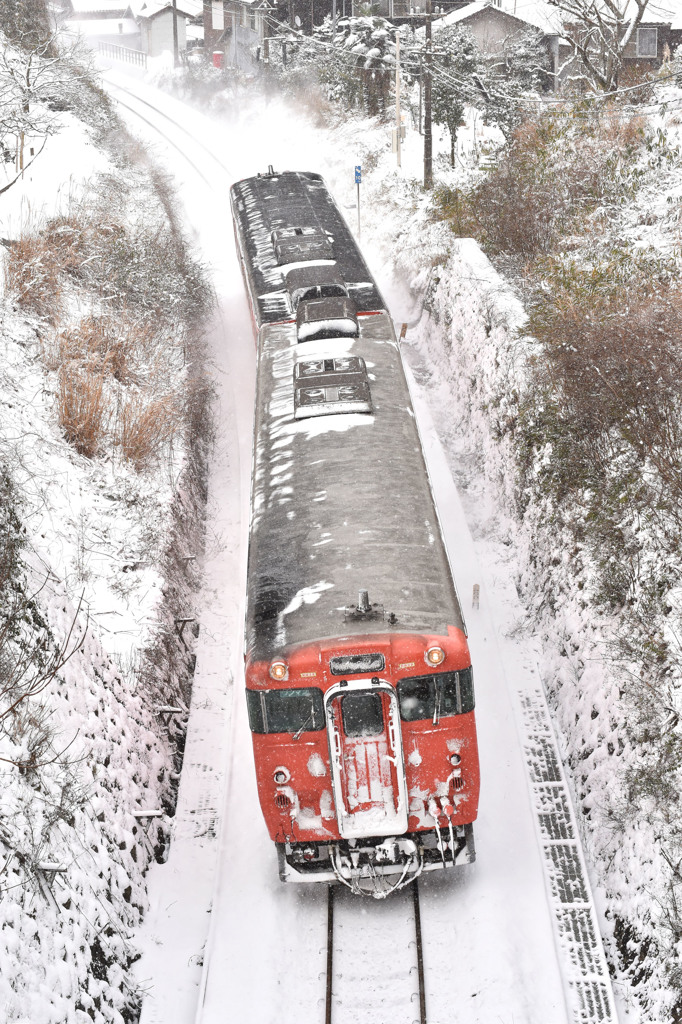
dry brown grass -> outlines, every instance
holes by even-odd
[[[64,275],[76,272],[83,260],[83,227],[75,216],[56,218],[48,222],[45,230],[38,233],[24,233],[10,249],[5,265],[4,277],[6,290],[14,295],[17,302],[23,309],[34,313],[49,324],[55,324],[62,310]]]
[[[182,424],[183,415],[179,404],[172,395],[150,400],[142,394],[137,394],[128,398],[122,409],[119,421],[119,444],[123,457],[139,471],[144,470],[158,461],[165,447],[170,443]]]
[[[70,363],[76,363],[92,372],[111,376],[120,383],[126,385],[139,382],[140,366],[154,352],[158,339],[153,327],[124,311],[85,316],[75,327],[61,333],[46,356],[47,365],[53,370]]]
[[[59,423],[66,439],[79,453],[89,458],[94,457],[99,451],[109,418],[103,377],[99,374],[67,366],[60,369],[57,398],[57,411]]]
[[[20,239],[10,249],[5,263],[4,278],[6,291],[12,294],[21,308],[35,314],[53,325],[60,314],[62,292],[61,269],[44,239],[38,236],[26,236]]]

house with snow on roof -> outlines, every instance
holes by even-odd
[[[134,16],[129,3],[121,0],[66,0],[62,7],[59,23],[59,28],[75,35],[80,35],[89,46],[96,48],[99,43],[107,43],[140,50],[140,28]]]
[[[445,17],[433,21],[434,35],[440,25],[458,24],[470,31],[482,53],[492,56],[500,53],[513,35],[534,27],[542,33],[542,41],[550,57],[551,87],[555,89],[579,70],[579,61],[572,60],[573,50],[570,40],[574,33],[584,34],[583,26],[571,23],[559,11],[542,0],[476,0],[449,12]],[[647,9],[645,18],[634,32],[623,54],[621,84],[636,80],[660,67],[682,41],[682,9],[675,15],[664,8]]]
[[[174,47],[173,26],[174,14],[173,7],[175,6],[176,14],[179,52],[187,48],[187,21],[200,14],[203,6],[200,0],[176,0],[174,5],[168,0],[131,0],[131,6],[140,30],[141,42],[141,49],[150,57],[160,56],[164,52],[173,52]]]
[[[539,33],[541,41],[548,54],[550,74],[547,79],[547,87],[553,90],[560,57],[561,24],[557,17],[540,17],[535,11],[532,17],[523,16],[513,14],[488,0],[476,0],[432,21],[434,45],[437,45],[437,33],[443,27],[457,25],[470,33],[481,53],[486,57],[494,59],[504,52],[510,41],[531,31]]]
[[[173,53],[173,3],[168,0],[76,0],[64,0],[59,27],[74,34],[79,34],[91,47],[96,48],[100,43],[117,45],[128,49],[139,50],[150,56],[159,56],[166,51]],[[202,0],[176,0],[178,43],[179,50],[186,49],[186,25],[188,20],[200,14],[203,6]]]
[[[634,32],[623,54],[621,85],[625,85],[630,81],[639,80],[642,76],[658,69],[682,43],[682,3],[678,0],[658,0],[646,8],[643,20]],[[536,24],[545,32],[550,24],[552,31],[558,31],[560,36],[559,49],[559,65],[562,79],[575,72],[575,65],[571,68],[566,66],[572,54],[571,37],[584,34],[584,26],[575,23],[552,7],[544,0],[499,0],[505,10],[515,13]],[[629,20],[636,15],[635,3],[631,0],[626,11]]]

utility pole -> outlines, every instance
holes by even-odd
[[[401,168],[401,123],[400,92],[400,37],[399,30],[396,34],[396,74],[395,83],[396,105],[396,142],[397,166]]]
[[[177,67],[179,62],[178,28],[177,19],[177,11],[176,0],[172,0],[172,10],[173,32],[173,43],[174,67]]]
[[[422,134],[423,112],[423,62],[421,54],[419,57],[419,120],[418,129],[420,134]]]
[[[424,188],[430,190],[433,186],[432,143],[432,80],[431,71],[432,63],[431,42],[432,38],[431,11],[431,0],[426,0],[426,14],[425,37],[426,44],[425,61],[424,104]]]

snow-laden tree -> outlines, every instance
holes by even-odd
[[[51,33],[49,16],[45,0],[0,0],[0,31],[16,45],[26,49],[31,49],[43,43],[50,38]]]
[[[682,45],[680,45],[674,51],[671,62],[671,69],[675,77],[675,82],[677,86],[682,88]]]
[[[382,17],[359,16],[337,20],[335,33],[329,17],[308,36],[286,30],[269,41],[270,63],[284,80],[301,85],[301,78],[314,78],[322,84],[329,98],[351,106],[362,106],[368,113],[383,113],[387,106],[392,74],[395,66],[395,43],[396,27]]]
[[[482,94],[485,114],[488,119],[496,122],[508,139],[526,116],[528,103],[536,100],[546,85],[550,68],[549,54],[542,41],[542,32],[532,28],[527,31],[514,33],[506,39],[502,50],[494,59],[486,61],[477,81]]]
[[[593,86],[608,92],[616,90],[625,50],[635,36],[637,30],[643,19],[650,0],[547,0],[549,5],[559,10],[563,17],[566,36],[583,68],[583,72]]]
[[[434,45],[435,53],[432,66],[432,117],[434,122],[447,128],[450,138],[450,162],[454,166],[457,131],[463,120],[466,107],[481,100],[481,91],[476,79],[483,73],[483,63],[480,53],[470,32],[457,26],[445,26],[438,31]]]
[[[496,123],[508,139],[524,118],[529,101],[537,100],[546,83],[549,70],[549,57],[540,32],[534,29],[509,36],[500,52],[494,56],[486,55],[480,51],[470,33],[458,26],[444,26],[434,31],[432,66],[432,114],[434,122],[448,128],[451,141],[451,160],[453,164],[457,129],[462,122],[465,107],[478,107],[487,119]],[[413,51],[411,59],[414,71],[416,55]],[[425,51],[420,50],[423,64]]]

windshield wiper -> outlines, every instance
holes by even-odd
[[[432,724],[435,726],[439,724],[441,709],[441,698],[442,682],[438,680],[435,680],[435,701],[433,721]]]
[[[294,741],[298,740],[309,724],[312,725],[314,716],[312,710],[309,715],[304,721],[298,730],[293,734],[292,738]]]

